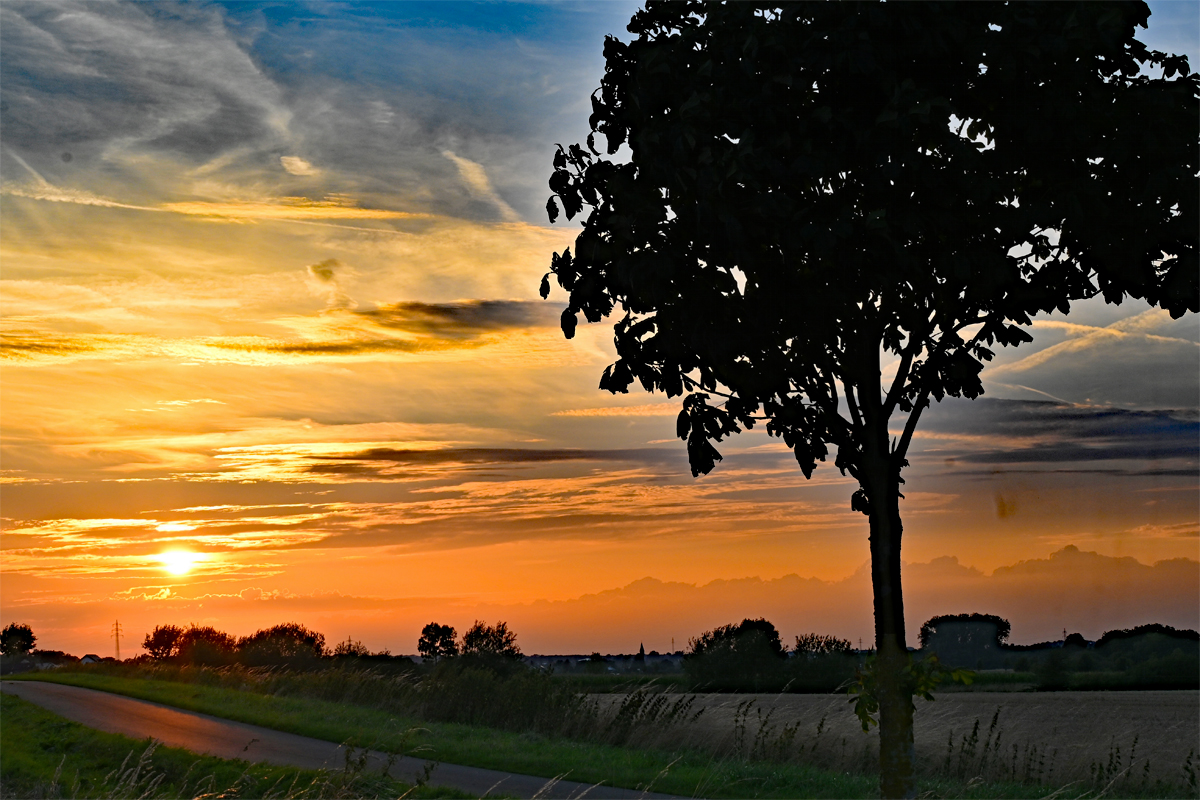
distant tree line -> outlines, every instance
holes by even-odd
[[[210,626],[191,625],[184,627],[173,625],[161,625],[145,636],[142,646],[148,660],[163,662],[168,661],[205,666],[220,666],[238,663],[248,666],[308,666],[331,654],[327,649],[324,635],[295,622],[288,622],[260,630],[248,636],[236,637]]]
[[[946,666],[985,670],[1007,669],[1032,673],[1038,686],[1044,689],[1160,688],[1165,689],[1200,688],[1200,633],[1160,624],[1147,624],[1128,629],[1110,630],[1093,643],[1078,633],[1066,634],[1062,640],[1025,645],[1007,644],[1012,625],[998,616],[975,613],[937,616],[926,622],[919,633],[922,652],[935,653]]]
[[[455,627],[432,622],[425,626],[418,641],[418,651],[422,658],[436,662],[461,655],[475,657],[519,658],[524,654],[516,643],[516,634],[508,628],[507,623],[502,621],[491,626],[477,619],[459,642]]]
[[[1109,631],[1092,643],[1076,632],[1065,636],[1063,640],[1029,645],[1009,645],[1010,621],[992,614],[966,613],[933,617],[920,628],[918,657],[936,655],[942,667],[1026,673],[1024,680],[1041,689],[1200,688],[1200,633],[1158,624]],[[851,684],[863,656],[842,638],[812,633],[797,636],[791,651],[785,646],[772,622],[759,618],[721,626],[691,639],[682,666],[696,689],[709,691],[792,692],[828,692]]]
[[[191,625],[184,627],[173,625],[161,625],[145,636],[142,646],[146,653],[139,660],[209,666],[225,666],[235,664],[251,667],[278,666],[297,668],[313,668],[334,660],[355,659],[384,662],[394,660],[388,650],[373,654],[362,643],[349,638],[329,649],[324,635],[297,622],[289,622],[262,629],[248,636],[236,637],[210,626]]]
[[[1058,640],[1026,645],[1009,644],[1010,621],[992,614],[966,613],[934,616],[920,627],[918,657],[935,653],[944,667],[1022,673],[1040,689],[1200,688],[1200,633],[1156,623],[1109,631],[1092,643],[1076,632]],[[499,678],[507,680],[528,670],[515,634],[504,620],[491,625],[478,620],[460,637],[453,626],[432,622],[425,626],[416,645],[424,666],[385,651],[373,654],[362,643],[349,638],[329,649],[323,634],[291,621],[238,638],[208,625],[161,625],[145,636],[139,661],[209,666],[283,667],[313,669],[350,661],[364,667],[422,671],[435,681],[474,681],[480,688]],[[745,619],[706,631],[690,640],[681,662],[690,686],[702,691],[829,692],[851,684],[866,653],[856,651],[848,640],[820,633],[802,633],[789,649],[773,624],[764,618]],[[9,672],[22,659],[57,665],[79,661],[63,651],[33,649],[38,639],[29,625],[13,622],[0,631],[0,649]],[[613,662],[596,652],[581,664],[584,672],[606,672]],[[632,662],[634,671],[646,671],[644,647],[638,655],[616,660]],[[574,668],[564,662],[553,671],[570,673]]]

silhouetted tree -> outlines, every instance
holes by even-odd
[[[435,661],[457,655],[459,650],[456,640],[457,632],[452,626],[431,622],[423,628],[418,644],[418,652],[423,658]]]
[[[927,620],[920,629],[919,640],[921,648],[935,651],[943,664],[973,668],[1002,666],[1002,648],[1011,631],[1011,625],[1008,620],[995,615],[975,613],[954,615],[940,615]]]
[[[793,658],[788,661],[786,672],[788,682],[787,686],[790,691],[828,692],[843,688],[853,681],[859,661],[850,641],[835,636],[811,633],[796,636]]]
[[[332,655],[336,657],[344,657],[361,658],[369,655],[369,649],[359,641],[351,639],[349,636],[345,642],[339,642],[333,650]]]
[[[20,623],[10,623],[0,633],[0,651],[3,655],[13,657],[27,654],[34,648],[37,638],[29,625]]]
[[[499,622],[492,626],[487,625],[478,619],[462,637],[462,653],[466,655],[515,659],[522,656],[521,650],[516,643],[516,634],[508,629],[506,622]]]
[[[173,625],[155,626],[154,631],[145,636],[142,646],[153,660],[165,660],[175,655],[180,638],[184,631],[181,627]]]
[[[919,633],[919,643],[922,648],[929,647],[935,639],[947,633],[949,629],[953,629],[956,635],[987,642],[999,647],[1007,641],[1011,633],[1011,622],[996,615],[976,613],[954,615],[940,615],[927,620],[922,626]],[[959,627],[962,623],[970,624],[977,627]]]
[[[811,633],[796,636],[794,651],[795,655],[808,658],[819,657],[830,655],[847,655],[852,651],[853,645],[849,640],[842,639],[835,636]]]
[[[228,664],[233,661],[238,641],[229,634],[209,626],[199,626],[192,624],[179,635],[176,644],[176,655],[180,660],[190,664],[213,666]]]
[[[624,393],[632,383],[684,398],[677,424],[695,476],[710,471],[720,456],[711,443],[764,420],[768,434],[784,438],[806,476],[836,448],[835,466],[859,481],[850,506],[869,517],[879,702],[881,791],[888,798],[913,792],[912,698],[917,672],[909,668],[900,577],[902,471],[919,417],[932,400],[981,395],[980,371],[995,347],[1031,340],[1021,328],[1035,313],[1069,309],[1072,301],[1101,294],[1110,302],[1139,297],[1178,316],[1198,309],[1197,198],[1198,81],[1184,57],[1150,51],[1133,36],[1150,14],[1145,3],[760,3],[650,2],[629,24],[633,42],[605,39],[606,73],[593,99],[588,143],[557,149],[547,211],[553,222],[561,205],[569,219],[590,207],[574,249],[553,256],[551,271],[569,295],[561,329],[573,337],[580,312],[592,323],[620,308],[615,330],[616,361],[603,372],[600,388]],[[896,360],[885,384],[881,357]]]
[[[761,619],[744,619],[741,623],[724,625],[690,639],[688,650],[684,657],[684,667],[692,679],[715,689],[738,689],[765,690],[774,688],[780,683],[781,667],[787,653],[772,622]]]
[[[1087,641],[1082,634],[1077,632],[1069,634],[1064,640],[1063,647],[1066,648],[1085,649],[1087,646]]]
[[[239,659],[245,664],[251,666],[283,665],[304,666],[326,655],[324,634],[307,629],[304,625],[292,622],[276,625],[239,639],[237,645]]]

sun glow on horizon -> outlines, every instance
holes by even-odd
[[[162,563],[164,569],[172,575],[182,576],[191,572],[196,563],[205,559],[204,555],[181,550],[173,550],[162,553],[157,557]]]

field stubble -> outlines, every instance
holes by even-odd
[[[915,743],[919,767],[926,777],[1015,781],[1058,786],[1078,782],[1093,787],[1114,783],[1129,788],[1160,782],[1196,790],[1196,764],[1200,738],[1200,691],[1127,691],[1031,693],[999,692],[945,693],[933,702],[917,701]],[[748,694],[696,694],[686,713],[674,715],[669,726],[641,728],[638,745],[656,746],[655,736],[669,737],[671,744],[727,755],[756,758],[799,759],[838,771],[869,771],[876,760],[878,736],[864,734],[844,695]],[[636,694],[591,695],[603,713],[615,717],[637,700]]]

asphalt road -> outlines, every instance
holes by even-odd
[[[217,757],[309,769],[341,770],[346,764],[347,748],[333,743],[90,689],[36,681],[2,681],[0,691],[20,697],[62,717],[96,729],[140,739],[151,738],[167,745]],[[388,773],[394,778],[412,783],[423,777],[430,762],[435,764],[428,778],[428,784],[456,788],[481,797],[500,794],[525,798],[612,800],[639,798],[671,798],[666,795],[429,761],[368,750],[367,770],[381,770],[394,758]]]

